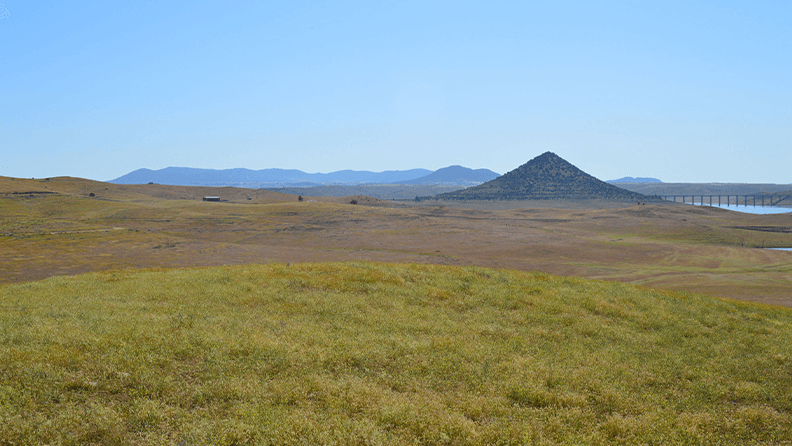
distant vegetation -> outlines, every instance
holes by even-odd
[[[472,445],[513,444],[784,444],[792,431],[792,313],[783,309],[645,289],[634,286],[493,269],[361,263],[320,264],[274,264],[161,271],[122,271],[53,278],[40,282],[0,286],[0,443],[81,445],[152,444],[197,445],[292,444]]]

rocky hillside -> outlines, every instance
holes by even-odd
[[[514,170],[486,183],[460,191],[436,195],[435,199],[448,200],[499,200],[590,199],[645,201],[656,201],[660,198],[643,195],[611,185],[584,172],[552,152],[546,152]]]

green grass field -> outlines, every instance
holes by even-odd
[[[272,264],[228,267],[103,272],[0,287],[0,445],[168,444],[177,445],[293,444],[446,444],[457,445],[556,444],[792,444],[792,310],[647,289],[621,284],[492,269],[364,263]]]

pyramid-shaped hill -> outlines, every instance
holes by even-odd
[[[584,172],[552,152],[546,152],[514,170],[483,184],[463,190],[438,195],[432,198],[443,200],[557,200],[566,199],[579,200],[658,201],[659,197],[640,194],[617,187],[600,180]]]

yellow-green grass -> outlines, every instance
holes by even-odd
[[[270,264],[207,268],[105,272],[0,286],[0,444],[185,444],[703,444],[790,444],[792,433],[792,310],[654,290],[629,285],[494,269],[362,263]]]

